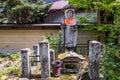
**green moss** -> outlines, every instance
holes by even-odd
[[[76,76],[76,74],[62,74],[61,76],[57,78],[51,77],[50,80],[75,80]]]
[[[69,52],[64,52],[66,53],[62,53],[58,55],[58,59],[63,59],[69,54],[71,53]]]

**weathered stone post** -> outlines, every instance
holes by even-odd
[[[34,54],[35,58],[34,56],[34,61],[40,61],[39,49],[39,45],[38,44],[34,44],[33,46]],[[33,62],[33,65],[36,66],[37,66],[38,62]]]
[[[52,49],[50,49],[50,61],[51,63],[55,61],[55,51]]]
[[[28,48],[24,48],[26,49],[22,49],[21,52],[22,64],[22,75],[25,77],[29,77],[30,75],[30,65],[29,61],[30,49]]]
[[[99,68],[100,60],[100,56],[102,52],[102,44],[100,42],[96,41],[89,41],[89,76],[91,80],[99,80]]]
[[[47,41],[41,41],[39,44],[40,53],[41,61],[41,78],[50,79],[50,57],[49,44]]]

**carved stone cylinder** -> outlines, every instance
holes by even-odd
[[[50,78],[50,57],[49,44],[47,41],[41,41],[39,44],[40,53],[41,61],[41,78]]]
[[[21,52],[22,64],[22,75],[25,77],[29,77],[30,75],[30,65],[29,61],[30,49],[28,48],[24,48],[26,49],[22,49]]]
[[[100,56],[102,52],[102,43],[101,43],[97,41],[89,41],[89,76],[91,80],[99,80],[99,68],[100,60]]]

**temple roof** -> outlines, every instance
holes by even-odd
[[[51,5],[50,11],[53,10],[51,11],[56,10],[60,10],[66,8],[68,8],[70,6],[68,1],[62,0],[58,0],[54,2],[53,1],[52,7]]]

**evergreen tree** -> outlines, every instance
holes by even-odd
[[[50,6],[51,5],[43,4],[43,1],[39,0],[2,0],[1,3],[2,3],[1,6],[5,8],[5,13],[8,20],[8,23],[29,23],[38,22],[42,22],[43,20],[43,16],[48,10]]]

